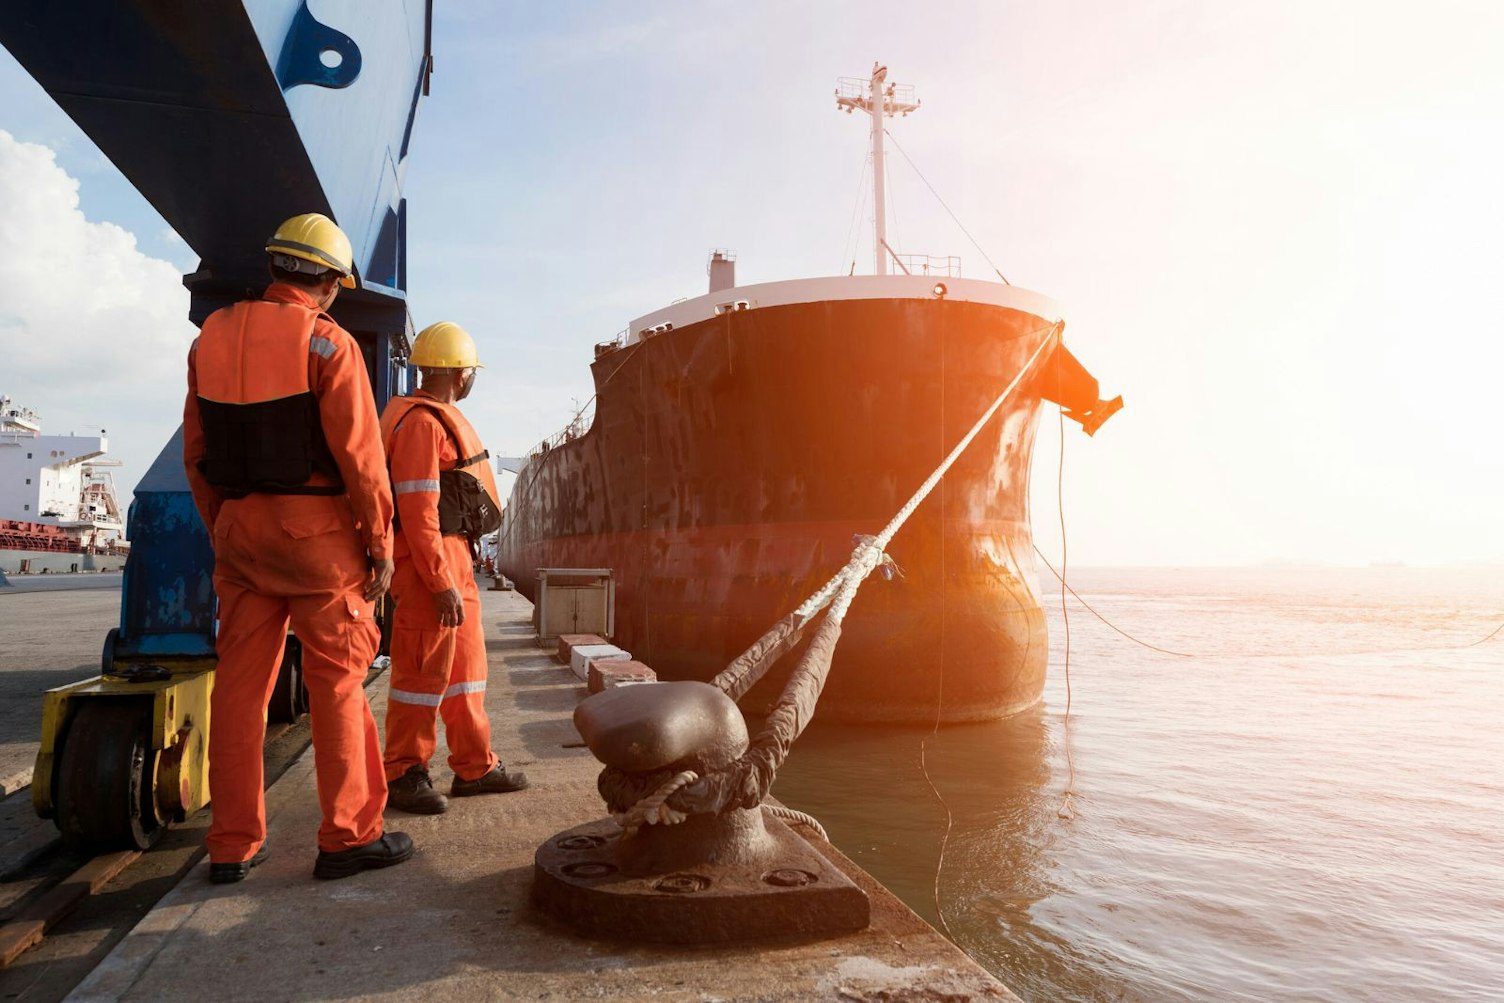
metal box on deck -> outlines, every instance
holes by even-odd
[[[596,634],[608,638],[614,633],[615,586],[611,569],[589,568],[539,568],[537,574],[535,621],[540,643],[553,642],[560,634]]]

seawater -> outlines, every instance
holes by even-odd
[[[1066,631],[1054,578],[1041,569],[1050,623],[1051,665],[1043,706],[1006,722],[930,730],[814,727],[798,741],[773,794],[821,819],[835,843],[1026,1000],[1504,1000],[1504,633],[1469,647],[1504,621],[1504,567],[1399,568],[1111,569],[1068,570],[1072,585],[1103,617],[1143,641],[1196,657],[1165,655],[1129,641],[1069,597],[1071,711],[1067,728]]]

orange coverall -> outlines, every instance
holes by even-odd
[[[318,791],[323,819],[318,835],[319,849],[337,853],[381,838],[387,789],[380,765],[379,735],[362,684],[380,643],[371,603],[362,598],[371,559],[390,556],[392,502],[371,387],[356,340],[326,317],[316,317],[318,303],[297,286],[274,282],[261,301],[239,303],[210,315],[189,353],[184,425],[184,459],[195,503],[211,535],[215,558],[214,586],[219,599],[218,664],[211,700],[209,768],[213,813],[207,844],[212,863],[248,861],[266,839],[263,756],[267,704],[281,663],[289,622],[302,644],[302,666],[309,697]],[[206,446],[198,398],[239,405],[274,400],[311,390],[316,397],[320,424],[345,486],[344,495],[253,494],[229,500],[199,472]],[[310,485],[331,483],[315,472]]]
[[[477,780],[499,763],[490,743],[490,727],[484,706],[487,665],[483,626],[469,543],[463,535],[440,535],[438,510],[440,469],[451,469],[461,457],[450,434],[429,407],[439,407],[471,456],[481,451],[478,437],[457,407],[440,403],[420,390],[410,395],[433,403],[417,408],[393,398],[383,415],[383,428],[399,520],[394,547],[395,570],[391,590],[396,602],[391,645],[391,677],[386,724],[385,773],[389,781],[400,777],[415,764],[427,767],[436,747],[436,717],[443,716],[451,769],[460,780]],[[433,596],[452,587],[460,590],[465,618],[458,628],[441,626]]]

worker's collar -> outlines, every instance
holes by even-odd
[[[321,310],[318,301],[306,290],[293,284],[282,282],[273,282],[265,291],[263,299],[267,301],[297,305],[316,310]]]
[[[443,404],[453,407],[455,402],[442,400],[432,393],[422,388],[418,388],[411,392],[410,396],[417,397]]]

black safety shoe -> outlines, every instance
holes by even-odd
[[[262,845],[250,859],[242,862],[210,863],[209,879],[211,883],[222,884],[236,883],[245,879],[253,868],[266,860],[269,855],[269,846],[264,840]]]
[[[388,832],[379,839],[365,845],[338,852],[319,851],[313,875],[320,879],[337,879],[351,876],[364,870],[388,867],[404,862],[413,856],[415,849],[410,837],[400,832]]]
[[[487,794],[498,794],[519,791],[529,787],[529,782],[525,774],[519,771],[507,772],[499,764],[482,777],[468,781],[461,780],[456,776],[453,781],[449,793],[451,797],[463,797]]]
[[[403,811],[416,814],[439,814],[446,811],[448,802],[444,795],[435,790],[428,772],[424,766],[415,764],[403,776],[389,782],[387,805]]]

